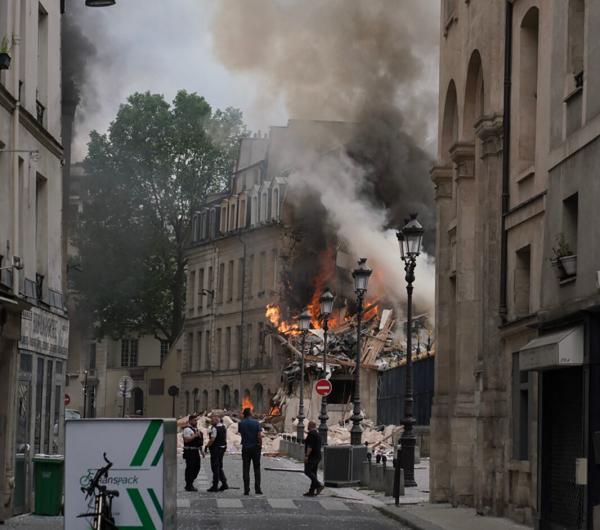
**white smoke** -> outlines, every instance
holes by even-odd
[[[369,291],[394,302],[400,314],[405,312],[406,290],[404,263],[401,261],[396,231],[384,228],[388,223],[388,212],[383,208],[375,209],[371,203],[365,200],[362,190],[365,183],[365,170],[351,159],[344,150],[340,149],[320,158],[309,167],[293,172],[288,179],[290,201],[311,191],[319,197],[328,217],[326,221],[334,227],[340,240],[344,242],[351,254],[356,258],[365,257],[373,271],[369,287]],[[435,290],[435,274],[433,258],[423,253],[418,258],[414,288],[414,299],[418,309],[428,311],[433,315],[433,309]]]

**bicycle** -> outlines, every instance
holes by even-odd
[[[115,490],[110,490],[105,486],[100,484],[101,479],[108,477],[108,472],[113,464],[108,459],[105,452],[103,455],[106,464],[103,468],[98,469],[87,487],[81,487],[81,490],[85,495],[86,500],[93,496],[94,498],[94,511],[91,513],[86,513],[78,515],[79,518],[88,517],[93,517],[91,530],[110,530],[117,529],[112,512],[112,504],[113,498],[119,496],[119,492]],[[91,508],[91,502],[87,506]]]

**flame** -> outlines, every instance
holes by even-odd
[[[320,305],[319,301],[320,297],[327,286],[334,278],[335,274],[335,256],[333,248],[329,247],[324,251],[318,257],[320,265],[319,272],[313,281],[313,294],[308,307],[312,317],[312,326],[319,329],[322,327],[320,321]],[[329,319],[329,327],[335,327],[340,323],[336,321],[335,314],[332,314]]]
[[[291,334],[296,335],[300,333],[300,332],[296,324],[291,324],[281,319],[281,311],[278,305],[272,304],[267,304],[266,311],[265,315],[272,325],[277,329],[280,334]]]
[[[363,320],[366,321],[379,315],[379,305],[378,305],[374,302],[368,302],[364,305],[366,309],[363,315]]]
[[[250,396],[244,396],[244,397],[242,401],[242,410],[249,408],[250,408],[252,412],[254,409],[253,403],[252,402],[250,398]]]
[[[281,415],[281,410],[279,407],[275,406],[273,406],[270,411],[269,414],[271,416],[277,416]]]

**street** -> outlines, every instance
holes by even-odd
[[[296,470],[301,468],[301,464],[282,458],[262,457],[262,496],[251,495],[247,497],[243,496],[241,455],[235,454],[225,456],[225,471],[230,487],[228,491],[220,493],[207,493],[211,478],[209,458],[203,459],[201,472],[195,484],[199,491],[192,493],[183,490],[183,478],[184,464],[182,458],[178,457],[177,509],[178,530],[205,529],[236,530],[263,530],[287,528],[309,528],[315,530],[330,529],[332,517],[336,519],[336,527],[344,527],[350,530],[372,530],[403,529],[397,522],[383,515],[373,506],[379,503],[356,490],[348,488],[334,489],[326,488],[318,498],[306,498],[301,495],[307,490],[308,480],[302,473],[291,471],[273,471],[268,468]],[[41,528],[48,530],[63,530],[63,517],[40,517],[29,515],[15,518],[5,524],[4,529],[18,529]],[[253,492],[253,477],[251,477],[251,492]]]
[[[225,456],[225,472],[231,489],[221,493],[207,493],[211,478],[210,459],[203,459],[201,472],[196,482],[199,493],[187,493],[182,488],[183,464],[180,457],[178,468],[178,530],[197,528],[238,530],[296,528],[330,529],[332,517],[336,519],[336,527],[360,530],[399,529],[398,524],[377,511],[368,497],[348,488],[338,489],[326,488],[318,498],[306,498],[301,495],[307,490],[308,480],[302,473],[268,470],[272,468],[300,470],[301,464],[285,459],[262,457],[262,496],[254,496],[253,481],[251,476],[251,496],[243,496],[241,454]]]

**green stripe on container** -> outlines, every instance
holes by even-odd
[[[139,490],[135,489],[127,489],[130,498],[138,516],[140,520],[141,526],[144,530],[157,530],[148,511]]]
[[[137,467],[142,466],[146,458],[158,432],[161,426],[161,420],[152,420],[130,464],[133,467]]]
[[[163,520],[163,512],[162,507],[156,495],[155,491],[151,488],[147,490],[149,494],[156,510],[160,517],[161,521]]]
[[[151,464],[152,467],[156,466],[160,460],[163,454],[164,442],[161,442],[161,443],[153,460]]]

